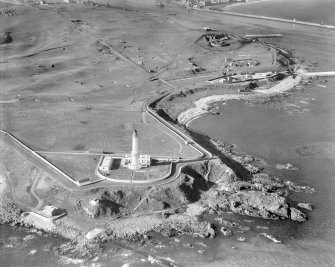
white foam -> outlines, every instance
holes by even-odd
[[[84,263],[84,260],[80,259],[76,259],[63,256],[62,256],[59,263],[68,265],[73,264],[75,265],[82,264]]]
[[[34,255],[37,251],[38,250],[31,250],[28,254],[30,255]]]
[[[269,239],[275,243],[281,243],[282,241],[278,239],[277,239],[274,237],[268,234],[264,233],[261,233],[258,235],[263,236]]]

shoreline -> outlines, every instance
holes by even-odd
[[[267,2],[270,0],[250,0],[247,2],[234,2],[230,3],[222,4],[218,6],[217,5],[218,10],[219,9],[222,9],[222,11],[228,10],[234,7],[240,6],[249,5],[261,2]],[[207,9],[212,10],[216,10],[210,8],[216,8],[216,7],[216,6],[211,6]]]
[[[107,241],[121,240],[125,242],[138,240],[151,244],[146,234],[152,231],[158,232],[170,238],[175,236],[186,235],[196,238],[212,238],[221,232],[225,236],[234,231],[236,227],[241,221],[227,223],[220,215],[225,212],[267,219],[284,219],[300,222],[307,220],[306,214],[296,208],[295,204],[291,205],[284,190],[288,191],[289,187],[284,182],[264,173],[258,168],[244,158],[238,159],[220,148],[220,143],[216,143],[208,137],[203,136],[204,141],[199,143],[204,149],[208,148],[215,152],[219,159],[210,159],[205,162],[192,162],[185,166],[178,175],[179,181],[169,183],[162,188],[146,189],[139,199],[135,199],[129,205],[130,214],[122,210],[109,215],[99,201],[106,200],[106,195],[101,194],[94,196],[99,206],[90,206],[86,203],[74,207],[81,212],[81,216],[71,213],[78,210],[71,210],[69,217],[61,218],[53,224],[42,224],[30,217],[26,218],[16,218],[11,224],[31,225],[35,228],[41,228],[67,238],[71,241],[56,250],[59,255],[70,255],[76,257],[90,257],[100,252],[100,243]],[[220,97],[233,99],[240,97],[251,98],[264,95],[278,94],[291,89],[292,84],[301,82],[301,75],[294,78],[290,77],[280,82],[269,90],[257,90],[255,94],[241,95],[230,94],[209,96],[208,102],[200,99],[198,112],[205,111],[209,103],[217,102]],[[129,193],[135,195],[136,191],[131,188],[122,188],[121,195],[114,195],[122,198]],[[120,209],[120,201],[112,198],[107,199],[116,210]],[[0,209],[0,219],[6,212]],[[90,220],[94,223],[88,225],[83,222]],[[12,196],[7,199],[13,203],[15,200]],[[113,192],[111,188],[104,188],[109,192]],[[91,207],[90,213],[84,208]],[[165,123],[170,123],[160,116]],[[170,209],[164,204],[166,200]],[[215,216],[216,222],[210,219]],[[133,209],[134,204],[139,205]],[[128,201],[128,196],[123,199]],[[162,199],[162,195],[168,197]],[[274,239],[276,243],[281,241]],[[192,137],[191,141],[197,139]],[[98,210],[93,207],[102,208]],[[74,216],[78,216],[76,221]]]
[[[222,11],[210,9],[205,9],[191,8],[194,10],[202,12],[212,13],[226,15],[244,17],[257,19],[264,20],[274,21],[286,23],[303,25],[308,26],[324,28],[329,29],[335,29],[335,26],[333,25],[320,24],[311,22],[295,20],[293,20],[282,18],[264,16],[260,15],[256,15],[240,13],[226,11],[222,10]]]
[[[233,94],[213,95],[202,98],[194,102],[194,106],[183,112],[179,114],[177,119],[179,123],[183,124],[187,127],[191,121],[209,113],[208,109],[208,105],[217,102],[222,102],[232,100],[249,100],[254,99],[258,97],[270,96],[274,96],[288,91],[292,89],[300,83],[302,79],[302,75],[298,75],[295,79],[291,76],[290,76],[280,82],[269,89],[262,90],[258,89],[254,90],[255,93],[247,94]],[[305,73],[305,70],[301,69],[301,73]]]
[[[171,185],[165,189],[173,188],[183,196],[185,204],[158,211],[141,207],[141,211],[129,216],[100,221],[88,228],[76,223],[73,219],[65,217],[52,223],[41,222],[32,216],[21,217],[22,211],[14,205],[13,200],[6,197],[0,197],[3,201],[0,207],[0,218],[2,222],[13,226],[29,227],[62,236],[69,241],[55,250],[58,255],[79,259],[89,259],[100,254],[101,250],[100,244],[107,241],[112,242],[120,240],[127,242],[148,242],[147,234],[151,231],[161,233],[167,237],[186,235],[197,238],[214,238],[222,225],[224,235],[235,231],[236,225],[243,228],[239,220],[228,223],[219,216],[223,212],[230,212],[243,214],[253,217],[262,217],[266,219],[286,219],[301,222],[307,221],[306,215],[301,211],[287,202],[286,193],[282,194],[284,187],[292,191],[284,184],[291,184],[292,182],[280,180],[262,172],[256,163],[255,158],[249,155],[238,155],[235,151],[229,152],[218,142],[202,135],[202,146],[220,157],[216,159],[212,159],[205,162],[199,162],[191,163],[183,168],[178,185]],[[199,186],[199,178],[207,189],[203,193]],[[240,208],[235,208],[235,202],[243,203]],[[269,203],[259,206],[261,199]],[[215,222],[211,218],[211,213],[216,215]],[[194,197],[199,194],[200,199],[194,201]],[[251,180],[243,180],[251,175]],[[149,207],[152,200],[148,197]],[[196,137],[191,134],[192,138],[199,139]],[[214,183],[219,187],[212,187]],[[151,257],[155,258],[155,255],[147,255]],[[227,202],[227,198],[232,200]],[[162,188],[157,190],[166,190]]]

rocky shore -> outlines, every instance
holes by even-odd
[[[56,221],[51,227],[44,223],[40,224],[28,217],[20,217],[21,211],[8,199],[0,204],[0,215],[1,223],[18,224],[28,227],[35,227],[68,238],[68,242],[56,249],[57,254],[74,258],[89,259],[101,253],[100,243],[110,240],[126,240],[133,242],[143,241],[149,232],[158,232],[168,237],[173,237],[183,235],[190,235],[197,238],[213,238],[219,233],[226,235],[231,235],[236,227],[240,227],[238,222],[228,222],[219,217],[222,213],[235,213],[255,217],[261,217],[265,219],[288,219],[299,222],[305,221],[308,217],[297,208],[289,204],[286,197],[293,185],[259,171],[253,173],[248,171],[248,176],[240,177],[229,167],[219,159],[190,164],[183,168],[178,183],[159,187],[151,190],[147,197],[147,203],[136,213],[116,219],[100,221],[98,217],[95,226],[87,230],[63,220]],[[303,208],[309,208],[308,203],[298,205]],[[219,216],[213,222],[213,215]],[[242,156],[239,161],[244,161]],[[163,202],[163,206],[158,204]]]
[[[11,198],[7,191],[12,186],[6,182],[5,174],[8,170],[4,167],[0,169],[2,173],[1,179],[0,196],[2,200],[0,207],[0,223],[4,223],[36,228],[62,236],[69,241],[54,250],[58,255],[74,258],[86,259],[91,258],[102,252],[101,243],[113,240],[124,240],[128,242],[147,242],[148,233],[153,232],[160,233],[169,238],[187,234],[196,238],[213,238],[219,234],[231,236],[236,228],[243,232],[251,229],[233,221],[228,221],[222,218],[223,214],[236,214],[273,220],[286,219],[298,222],[303,222],[307,220],[307,215],[291,204],[287,197],[292,192],[306,192],[311,193],[315,190],[307,186],[300,186],[288,181],[283,181],[266,173],[262,172],[265,162],[252,156],[241,152],[237,154],[235,147],[192,133],[192,138],[219,158],[194,163],[184,166],[178,178],[171,184],[145,188],[138,192],[131,188],[97,190],[91,193],[97,197],[94,201],[94,206],[80,200],[83,196],[78,195],[77,203],[72,203],[78,212],[74,215],[65,217],[53,222],[46,222],[36,219],[33,215],[21,216],[22,211],[16,205],[15,198]],[[254,98],[261,95],[270,95],[280,93],[291,88],[299,83],[301,77],[293,78],[289,77],[278,84],[272,89],[250,94],[224,94],[217,96],[207,96],[196,101],[195,106],[176,116],[170,116],[169,109],[159,109],[162,105],[158,103],[158,110],[162,111],[171,122],[185,123],[196,116],[208,112],[208,104],[214,101]],[[307,210],[311,210],[311,205],[307,203],[301,203],[297,206]],[[276,242],[279,240],[265,234],[266,237]],[[180,107],[176,106],[175,115],[179,112]],[[203,89],[197,93],[205,93]],[[170,105],[168,100],[164,105]],[[9,148],[5,152],[11,153]]]
[[[0,198],[1,201],[0,206],[0,224],[10,224],[15,225],[15,224],[20,222],[20,216],[22,212],[13,202],[8,201],[4,200],[6,199]]]
[[[73,258],[88,259],[100,254],[102,250],[101,243],[108,241],[122,240],[128,242],[138,242],[146,244],[148,233],[153,232],[160,233],[169,238],[186,235],[196,238],[213,238],[219,234],[229,236],[234,234],[235,228],[243,232],[251,229],[238,223],[240,222],[223,220],[222,215],[234,213],[246,216],[257,217],[274,220],[286,219],[298,222],[305,222],[308,216],[296,207],[311,211],[312,207],[309,203],[303,203],[293,206],[287,197],[292,192],[314,193],[314,189],[310,187],[297,185],[289,181],[284,181],[262,172],[265,161],[239,151],[234,145],[225,144],[194,133],[190,133],[195,140],[200,143],[213,154],[219,158],[185,165],[175,183],[143,189],[140,193],[126,188],[100,191],[98,204],[94,210],[85,208],[83,203],[76,208],[81,210],[78,217],[74,216],[47,223],[30,216],[21,216],[22,211],[16,204],[7,191],[10,186],[5,176],[7,169],[2,168],[1,185],[0,223],[35,228],[65,237],[69,241],[54,250],[58,255]],[[80,218],[92,221],[88,226],[81,223]],[[275,242],[281,242],[265,233],[264,236]],[[136,193],[146,198],[135,198]]]

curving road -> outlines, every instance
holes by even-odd
[[[50,174],[50,177],[62,185],[65,189],[80,191],[91,190],[95,188],[105,187],[118,185],[139,186],[150,186],[170,183],[177,179],[183,167],[190,163],[212,159],[213,155],[199,144],[177,128],[166,121],[150,108],[151,104],[165,96],[166,95],[159,96],[148,103],[145,109],[146,114],[151,117],[174,134],[183,142],[189,145],[200,153],[200,157],[184,158],[180,159],[179,162],[173,164],[171,174],[161,181],[153,181],[145,184],[125,183],[115,182],[103,180],[96,181],[86,185],[79,186],[72,178],[25,145],[19,140],[10,134],[3,131],[0,132],[6,137],[7,142],[11,144],[15,149],[28,158],[35,165]],[[123,60],[129,64],[141,70],[147,74],[150,80],[150,71],[146,69],[142,66],[137,64],[119,51],[96,36],[97,41],[108,48]],[[60,12],[56,11],[57,15],[59,16],[75,27],[79,32],[85,32],[86,30],[73,22],[63,14]],[[38,207],[41,203],[41,200],[34,190],[38,182],[35,178],[31,191],[32,195],[38,200]],[[175,90],[177,90],[177,88],[166,80],[157,77],[155,77]]]
[[[185,134],[174,126],[168,122],[166,121],[150,108],[151,105],[155,102],[163,98],[169,94],[171,93],[167,93],[162,96],[160,96],[157,98],[153,100],[147,105],[146,106],[146,110],[147,114],[153,118],[161,124],[169,129],[186,143],[202,154],[200,157],[191,158],[185,159],[181,159],[181,161],[179,162],[187,160],[188,162],[193,160],[196,161],[200,159],[202,160],[209,159],[213,158],[213,155],[190,137]]]

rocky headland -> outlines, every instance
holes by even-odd
[[[92,258],[101,252],[100,243],[110,240],[125,240],[143,243],[149,242],[147,236],[151,232],[158,232],[168,237],[175,237],[181,235],[190,235],[197,238],[212,238],[220,233],[228,236],[233,234],[236,228],[245,231],[251,230],[242,226],[237,222],[224,220],[220,216],[226,213],[233,213],[272,220],[287,219],[303,223],[308,218],[305,214],[290,203],[287,198],[288,193],[299,186],[292,187],[292,183],[284,181],[265,173],[254,167],[253,172],[246,170],[241,163],[250,164],[250,155],[235,156],[241,162],[236,162],[247,175],[240,176],[241,170],[236,172],[219,158],[187,165],[182,170],[179,178],[175,183],[148,189],[145,201],[132,213],[123,208],[111,213],[105,211],[113,208],[116,204],[112,201],[100,201],[95,216],[95,222],[88,227],[84,227],[78,222],[62,219],[51,224],[40,223],[30,216],[19,216],[22,212],[8,196],[2,195],[2,202],[0,206],[0,213],[1,223],[8,223],[12,225],[22,225],[26,227],[33,227],[66,237],[69,241],[55,250],[60,255],[65,255],[74,258]],[[127,189],[123,189],[122,194],[118,191],[115,195],[122,195],[119,199],[113,198],[115,202],[122,202],[121,198],[127,196]],[[223,156],[225,151],[219,144],[213,143]],[[83,209],[82,216],[92,218],[92,214]],[[101,193],[101,199],[106,199],[106,195],[111,196],[105,191]],[[308,203],[298,205],[303,208],[309,208]],[[129,204],[132,205],[130,198],[128,198]]]
[[[181,235],[190,235],[197,238],[212,238],[219,234],[226,236],[234,235],[235,228],[244,231],[249,231],[250,227],[244,226],[235,221],[228,221],[220,216],[224,214],[236,213],[241,215],[274,220],[286,219],[298,222],[303,222],[307,220],[307,215],[296,207],[308,210],[313,209],[309,203],[292,204],[288,197],[291,192],[313,193],[314,189],[310,187],[297,185],[289,181],[284,181],[261,171],[267,163],[263,160],[244,153],[238,150],[236,146],[224,143],[189,131],[194,140],[199,143],[217,157],[213,159],[188,164],[182,168],[180,175],[174,182],[170,184],[140,189],[129,188],[103,189],[94,190],[84,194],[96,196],[95,200],[87,201],[78,201],[74,204],[78,213],[53,222],[44,223],[38,220],[32,215],[22,216],[22,211],[16,204],[15,200],[7,189],[12,188],[6,175],[10,172],[11,166],[1,166],[1,189],[0,222],[28,227],[32,227],[63,236],[69,241],[55,250],[58,255],[84,259],[93,257],[101,252],[101,243],[111,240],[123,240],[145,244],[149,242],[148,233],[157,232],[169,237],[175,237]],[[21,156],[3,143],[3,157],[9,154],[12,160]],[[177,122],[177,116],[169,116],[169,108],[159,113],[172,124]],[[266,235],[266,237],[276,242],[280,242],[276,238]],[[162,103],[156,103],[157,107],[162,107]],[[84,197],[79,194],[78,199]]]
[[[280,179],[263,172],[264,161],[237,151],[234,147],[195,133],[188,132],[196,142],[200,144],[213,154],[213,158],[184,165],[177,179],[168,184],[142,188],[123,187],[99,188],[81,192],[73,192],[57,184],[53,184],[52,193],[50,188],[41,190],[43,194],[53,193],[47,202],[70,211],[65,217],[52,221],[43,221],[27,211],[35,211],[45,204],[32,193],[31,189],[34,185],[34,178],[47,180],[46,175],[14,149],[3,142],[0,142],[1,148],[0,164],[0,223],[32,227],[62,236],[69,241],[54,250],[60,255],[85,259],[93,257],[101,252],[101,243],[107,241],[134,242],[143,245],[151,242],[149,235],[153,232],[160,233],[168,238],[187,235],[197,238],[213,238],[220,233],[226,236],[233,235],[235,231],[249,231],[250,227],[245,226],[236,221],[224,219],[222,215],[235,213],[243,216],[256,217],[272,220],[286,219],[298,222],[307,221],[307,215],[292,204],[288,197],[291,192],[304,192],[311,193],[315,190],[307,186],[301,186]],[[187,131],[187,123],[195,118],[211,111],[210,105],[218,101],[245,100],[257,100],[281,94],[297,86],[303,80],[299,73],[305,70],[301,66],[294,77],[290,74],[280,81],[270,81],[267,88],[262,87],[248,92],[242,91],[236,92],[239,87],[250,87],[250,83],[201,86],[172,93],[156,101],[153,107],[158,114],[170,123],[176,124]],[[305,155],[315,148],[299,148],[296,152]],[[298,206],[307,210],[311,210],[311,204],[301,202]],[[284,68],[288,73],[295,63],[288,59],[288,65]],[[266,234],[264,235],[275,242],[280,241]],[[15,187],[19,188],[17,195],[14,191]],[[53,196],[63,195],[59,198]]]

